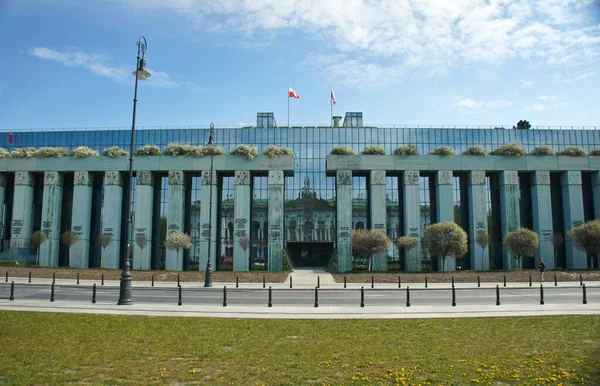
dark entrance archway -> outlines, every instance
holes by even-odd
[[[287,246],[288,254],[293,265],[299,267],[324,267],[329,261],[333,252],[333,243],[288,243]]]

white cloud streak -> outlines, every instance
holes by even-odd
[[[491,110],[496,110],[509,108],[513,105],[511,101],[499,100],[492,100],[488,101],[482,100],[475,100],[471,98],[467,97],[459,96],[455,97],[453,107],[457,108],[461,114],[480,114],[488,112]]]

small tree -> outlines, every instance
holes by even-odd
[[[487,233],[483,232],[482,232],[478,234],[477,235],[475,239],[476,243],[482,248],[481,262],[482,262],[481,268],[483,272],[484,266],[484,252],[489,243],[489,237]]]
[[[71,265],[71,247],[79,241],[79,237],[78,234],[70,230],[69,231],[65,231],[61,236],[62,241],[68,248],[68,258],[69,268]]]
[[[106,249],[112,242],[112,234],[108,233],[104,233],[100,235],[99,239],[103,252],[101,255],[100,263],[100,267],[103,268],[103,257],[105,257]]]
[[[516,126],[516,129],[522,129],[526,130],[531,128],[531,124],[526,120],[519,120],[519,121]],[[513,128],[515,128],[514,125]]]
[[[372,258],[373,254],[386,251],[388,250],[392,243],[389,237],[383,231],[377,230],[372,230],[358,229],[353,232],[351,237],[352,247],[356,255],[367,258],[369,262],[369,272],[372,268]]]
[[[600,253],[600,220],[593,220],[573,229],[568,232],[568,237],[572,239],[576,247],[586,252],[586,253],[591,259],[591,268],[593,268],[593,260],[594,256]]]
[[[427,226],[424,231],[423,236],[423,241],[428,252],[433,256],[442,256],[442,270],[445,271],[445,265],[447,256],[452,256],[456,259],[460,258],[465,255],[468,249],[468,237],[465,231],[454,222],[442,222]]]
[[[41,244],[43,244],[47,239],[47,237],[45,233],[41,231],[37,230],[38,231],[35,231],[31,237],[31,244],[36,247],[36,265],[39,265],[39,251]]]
[[[504,239],[504,243],[510,251],[512,253],[516,255],[518,260],[518,268],[522,270],[522,257],[533,257],[536,249],[539,245],[539,238],[537,234],[531,230],[526,228],[521,227],[507,234]]]
[[[176,270],[178,267],[178,261],[179,251],[183,249],[184,250],[190,249],[192,245],[191,238],[188,234],[179,232],[173,232],[166,237],[165,242],[165,246],[169,249],[176,250]]]
[[[244,251],[244,266],[246,266],[247,256],[246,257],[246,252],[249,246],[249,240],[247,236],[241,237],[238,241],[239,244]]]
[[[553,245],[554,255],[554,267],[557,268],[558,266],[558,249],[564,245],[564,238],[562,234],[558,233],[554,233],[551,238],[551,244]]]
[[[136,236],[136,243],[140,248],[141,249],[140,266],[139,270],[141,271],[142,269],[143,251],[145,247],[147,244],[148,239],[147,238],[146,233],[138,233]]]

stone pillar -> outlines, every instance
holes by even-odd
[[[251,208],[250,175],[250,171],[235,171],[234,184],[234,252],[233,271],[248,271],[250,268],[250,230]],[[247,250],[243,249],[240,243],[245,238],[247,242]]]
[[[406,170],[403,174],[402,179],[403,201],[404,235],[412,237],[417,240],[416,246],[409,251],[405,251],[405,271],[421,271],[421,228],[420,205],[420,178],[418,170]]]
[[[450,222],[454,223],[453,192],[453,171],[437,171],[435,174],[435,186],[436,208],[436,220],[438,223],[443,222]],[[456,259],[452,256],[446,256],[445,271],[456,271]],[[438,270],[442,271],[444,267],[443,261],[443,257],[438,257]]]
[[[593,192],[594,214],[594,218],[600,221],[600,171],[592,172],[592,188]],[[596,267],[600,267],[600,253],[597,257]]]
[[[518,185],[518,175],[517,171],[502,171],[499,176],[500,202],[502,240],[510,232],[520,228],[519,190]],[[508,251],[508,248],[503,247],[503,269],[506,270],[518,269],[518,262],[515,256]]]
[[[0,173],[0,244],[5,238],[5,214],[4,207],[5,201],[6,179],[6,173]]]
[[[30,240],[32,232],[33,220],[33,200],[35,177],[33,173],[25,172],[16,172],[14,181],[13,208],[11,230],[11,236],[10,247],[15,249],[26,248],[30,248]],[[13,251],[14,254],[19,253],[19,251]]]
[[[99,235],[90,235],[91,228],[93,177],[93,173],[83,171],[74,173],[73,204],[71,230],[78,235],[79,241],[71,247],[71,267],[80,268],[89,268],[89,263],[90,237],[99,237]]]
[[[217,261],[216,259],[217,249],[216,237],[217,233],[217,204],[218,200],[217,177],[216,172],[213,171],[212,176],[210,171],[202,171],[202,178],[201,203],[201,240],[200,247],[199,270],[205,272],[208,258],[209,233],[210,231],[211,249],[211,260],[212,268],[215,269]],[[212,224],[209,224],[209,211],[212,211]],[[212,206],[210,203],[212,191]]]
[[[269,171],[268,184],[269,184],[268,207],[268,270],[274,272],[280,272],[283,268],[283,243],[284,221],[284,175],[283,171]]]
[[[136,201],[135,206],[134,235],[134,248],[132,269],[139,270],[151,270],[151,265],[152,237],[153,231],[153,214],[154,188],[153,184],[154,178],[152,171],[138,171],[136,174]],[[140,248],[140,243],[145,243],[144,249]]]
[[[550,171],[536,171],[531,174],[532,220],[533,218],[533,229],[538,235],[541,243],[535,252],[535,261],[534,268],[538,266],[540,259],[544,260],[547,269],[555,269],[554,248],[552,244],[553,228],[552,208],[550,182]]]
[[[185,210],[185,203],[186,191],[185,180],[183,171],[168,171],[169,190],[168,205],[167,228],[167,234],[184,232]],[[175,270],[179,271],[183,270],[184,251],[180,250],[178,255],[177,250],[166,249],[166,270]]]
[[[369,198],[370,218],[371,229],[383,231],[386,234],[387,214],[386,183],[386,171],[371,171],[370,174]],[[373,255],[372,260],[372,271],[387,271],[387,262],[388,250],[380,253]]]
[[[44,178],[43,197],[41,223],[41,231],[45,233],[47,237],[47,241],[41,244],[39,252],[39,261],[41,266],[57,267],[59,262],[59,252],[61,241],[61,217],[62,205],[63,183],[63,175],[58,172],[44,172]],[[71,266],[70,260],[68,265]]]
[[[352,226],[352,171],[342,170],[336,171],[336,190],[337,200],[336,205],[337,227],[337,250],[338,272],[347,272],[352,270],[352,246],[351,242]]]
[[[563,204],[564,229],[565,233],[566,269],[583,269],[587,268],[587,261],[586,252],[576,248],[573,242],[568,236],[568,232],[572,229],[584,223],[583,200],[581,176],[581,171],[566,171],[561,174],[561,180]]]
[[[123,181],[121,173],[117,171],[106,171],[104,179],[104,193],[102,213],[102,234],[110,234],[112,242],[107,247],[102,249],[102,261],[101,266],[111,269],[119,269],[120,253],[121,221],[122,221]]]
[[[484,249],[476,243],[476,236],[481,233],[488,234],[488,216],[486,176],[485,171],[470,171],[468,175],[468,199],[469,221],[469,235],[470,265],[472,270],[479,271],[485,271],[489,270],[489,257],[490,243]]]

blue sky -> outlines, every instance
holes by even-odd
[[[143,35],[148,39],[147,66],[153,77],[139,84],[137,124],[141,126],[170,125],[255,125],[256,112],[274,112],[279,126],[287,123],[287,84],[301,96],[291,101],[291,125],[328,124],[330,113],[329,85],[333,85],[338,101],[333,115],[343,115],[347,111],[363,111],[365,124],[428,125],[512,125],[525,118],[535,126],[600,126],[600,0],[551,0],[537,1],[483,0],[245,0],[0,0],[0,129],[131,126],[133,85],[138,36]]]

